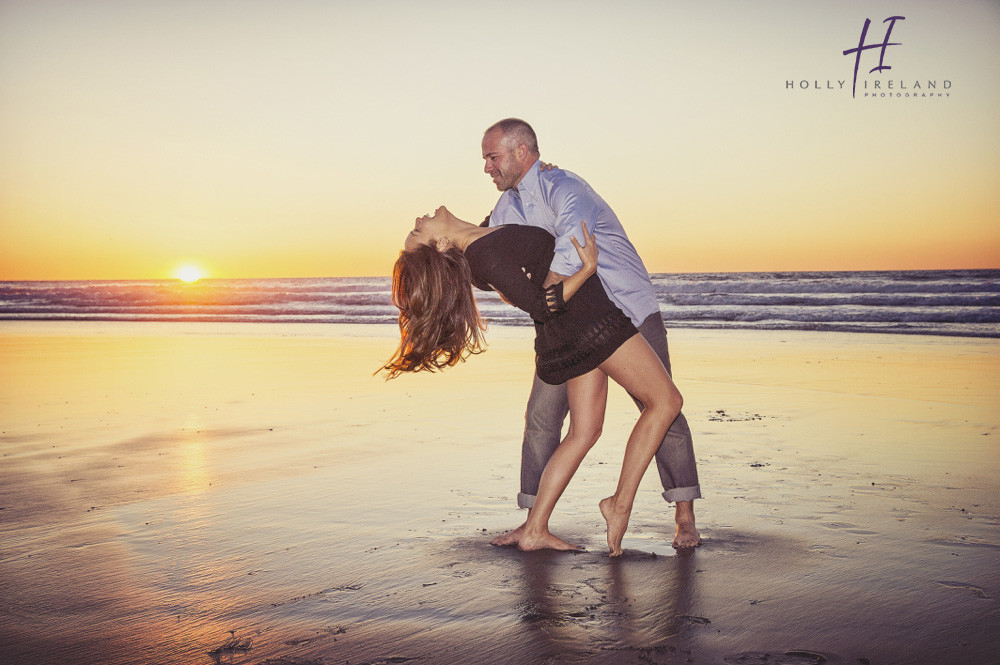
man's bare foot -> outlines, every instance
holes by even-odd
[[[522,535],[525,528],[525,524],[522,525],[513,530],[500,535],[494,538],[491,542],[492,545],[500,547],[517,545]]]
[[[701,545],[702,541],[699,532],[693,523],[688,524],[678,524],[672,546],[679,549],[686,548],[693,548]]]
[[[609,556],[616,557],[622,555],[621,542],[627,529],[631,510],[619,507],[613,496],[603,499],[599,504],[600,510],[607,523],[607,540],[610,551]]]
[[[675,537],[671,546],[678,549],[698,547],[702,542],[700,534],[696,528],[692,501],[686,502],[677,502],[675,517],[677,526]]]
[[[537,533],[524,530],[517,544],[518,548],[523,551],[532,551],[542,549],[551,549],[561,551],[576,551],[584,549],[577,545],[571,544],[559,538],[547,530]]]

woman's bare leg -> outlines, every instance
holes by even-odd
[[[631,433],[626,446],[621,473],[615,494],[601,501],[599,506],[608,526],[607,538],[611,556],[618,556],[622,553],[621,542],[625,534],[639,483],[661,443],[666,432],[681,410],[682,397],[657,356],[641,335],[635,335],[619,348],[600,368],[608,375],[639,400],[645,407]]]
[[[551,549],[564,550],[581,549],[577,546],[568,543],[548,532],[548,521],[557,502],[584,458],[599,437],[603,424],[607,395],[607,375],[598,368],[588,373],[570,380],[567,384],[567,392],[569,403],[570,423],[568,432],[547,463],[541,477],[535,501],[518,542],[519,550]]]

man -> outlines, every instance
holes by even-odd
[[[598,275],[612,300],[631,319],[670,373],[666,334],[655,293],[644,266],[613,211],[583,179],[561,168],[542,171],[536,135],[525,121],[511,118],[499,121],[485,131],[482,141],[484,169],[502,194],[488,220],[491,226],[515,223],[543,227],[556,237],[555,252],[546,286],[572,275],[581,265],[570,238],[583,221],[595,232],[599,251]],[[526,411],[526,423],[522,449],[520,507],[531,510],[544,466],[561,441],[562,424],[569,409],[565,385],[548,385],[535,376]],[[693,500],[701,497],[691,435],[683,413],[673,423],[655,457],[666,501],[675,503],[676,534],[672,545],[676,548],[696,547],[701,543],[694,516]],[[512,545],[518,543],[523,526],[493,539],[493,545]]]

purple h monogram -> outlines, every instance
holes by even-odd
[[[896,20],[905,20],[904,16],[891,16],[882,22],[890,22],[885,35],[883,42],[869,45],[865,45],[865,39],[871,20],[866,18],[857,49],[855,48],[843,51],[844,56],[852,53],[856,53],[856,58],[854,70],[854,79],[852,91],[852,98],[855,94],[858,70],[862,51],[875,48],[880,48],[881,50],[878,66],[871,69],[869,73],[891,69],[891,67],[883,64],[887,46],[901,45],[901,43],[890,43],[889,39]]]

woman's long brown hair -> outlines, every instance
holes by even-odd
[[[402,252],[393,269],[392,290],[393,304],[399,308],[400,345],[394,355],[380,370],[386,372],[386,380],[394,378],[405,372],[434,371],[457,364],[468,356],[485,351],[483,335],[486,325],[480,316],[472,291],[470,268],[463,251],[453,246],[441,251],[430,245],[421,245],[414,249]]]

